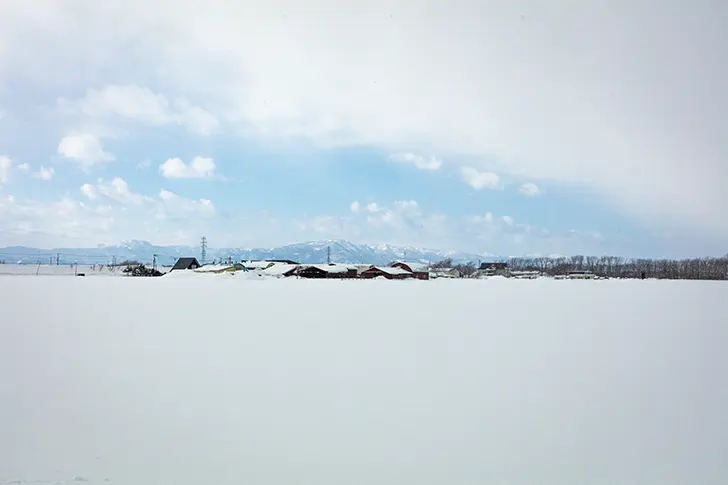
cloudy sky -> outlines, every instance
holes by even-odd
[[[728,252],[728,174],[726,125],[728,72],[728,5],[719,1],[618,1],[596,7],[594,2],[558,1],[283,1],[162,0],[151,3],[138,0],[0,0],[0,246],[20,244],[44,247],[113,244],[122,239],[145,239],[158,244],[196,243],[205,234],[213,246],[266,246],[305,240],[335,238],[509,254],[583,253],[661,256],[721,254]]]

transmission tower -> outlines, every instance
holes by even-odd
[[[201,239],[201,263],[204,264],[206,260],[207,252],[207,238],[203,236]]]
[[[330,246],[327,246],[327,264],[331,265],[331,250]]]
[[[157,266],[156,259],[158,255],[157,254],[153,254],[153,270],[156,270],[157,268]]]

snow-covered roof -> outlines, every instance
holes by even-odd
[[[194,270],[194,271],[199,272],[203,272],[201,273],[208,272],[223,271],[227,269],[231,268],[235,265],[227,264],[223,264],[225,265],[207,265],[201,266],[201,267]]]
[[[412,274],[411,272],[401,268],[397,267],[387,267],[373,266],[373,267],[369,269],[375,269],[391,275]]]
[[[263,270],[262,273],[269,275],[282,275],[292,270],[296,269],[299,265],[280,263],[276,263],[270,267]]]
[[[273,263],[269,261],[261,260],[263,261],[246,261],[242,263],[246,268],[251,269],[264,269]]]
[[[394,264],[401,264],[405,265],[410,268],[413,272],[424,272],[428,270],[428,265],[423,263],[413,262],[399,261]]]
[[[326,264],[309,264],[307,265],[301,265],[300,268],[303,269],[311,267],[330,273],[345,273],[351,269],[356,269],[354,266],[334,264],[330,265]]]

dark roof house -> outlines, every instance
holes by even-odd
[[[413,273],[400,267],[382,267],[372,266],[372,267],[360,273],[360,278],[371,279],[381,277],[388,279],[406,279],[414,277]]]
[[[356,278],[357,274],[357,269],[352,266],[333,264],[312,264],[310,265],[302,265],[298,266],[294,273],[297,276],[304,278]]]
[[[494,270],[494,271],[507,269],[507,263],[505,262],[482,262],[479,268],[481,270]]]
[[[184,257],[183,258],[179,258],[173,267],[170,271],[175,270],[181,270],[196,269],[201,267],[201,266],[195,257]]]

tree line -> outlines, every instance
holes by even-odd
[[[722,257],[712,257],[685,259],[659,259],[629,258],[610,256],[599,257],[578,255],[570,257],[558,258],[512,258],[507,261],[510,271],[538,271],[550,276],[563,275],[573,271],[588,271],[600,276],[611,278],[646,278],[669,279],[712,280],[728,280],[728,254]]]
[[[711,257],[684,259],[662,259],[628,258],[612,256],[588,256],[580,255],[558,258],[541,258],[529,257],[509,258],[507,262],[509,271],[536,271],[548,276],[565,275],[574,271],[587,271],[603,277],[612,278],[686,279],[693,280],[728,280],[728,254],[722,257]],[[432,264],[430,268],[457,268],[463,277],[468,277],[477,271],[478,267],[474,262],[462,264],[453,264],[452,258],[448,258]]]

